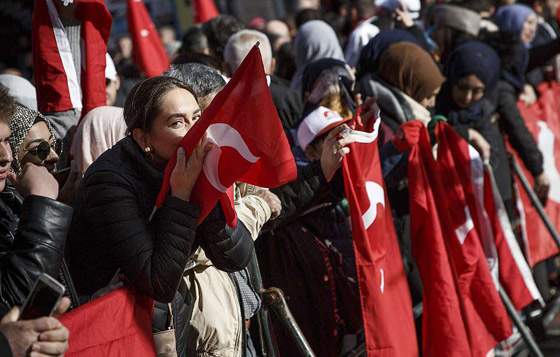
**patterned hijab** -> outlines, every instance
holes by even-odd
[[[51,135],[55,136],[54,132],[47,118],[38,112],[29,109],[20,105],[16,105],[16,111],[12,117],[8,121],[8,125],[12,132],[10,139],[10,145],[12,150],[13,158],[11,166],[12,171],[21,177],[22,172],[22,168],[18,158],[18,153],[23,141],[28,134],[34,124],[42,121],[46,123]]]

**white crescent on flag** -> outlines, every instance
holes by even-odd
[[[223,193],[225,193],[227,189],[221,182],[218,171],[218,165],[222,152],[221,147],[230,147],[235,149],[243,158],[249,162],[254,163],[259,160],[260,157],[253,155],[239,132],[234,128],[227,124],[221,123],[217,123],[209,126],[207,130],[207,141],[214,143],[214,147],[208,153],[203,163],[203,170],[208,180],[214,188]]]

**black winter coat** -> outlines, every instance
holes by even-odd
[[[499,126],[508,136],[508,140],[511,145],[516,151],[526,167],[533,176],[538,176],[544,171],[543,164],[543,157],[532,135],[528,130],[516,104],[518,98],[516,90],[511,84],[504,80],[500,80],[497,88],[496,95],[492,100],[495,112],[499,113]]]
[[[62,261],[65,242],[72,216],[73,211],[71,207],[49,198],[31,195],[25,198],[22,205],[20,201],[14,198],[18,192],[7,190],[0,195],[0,310],[0,316],[16,305],[21,306],[24,302],[39,275],[45,273],[57,279]]]
[[[112,277],[118,270],[126,276],[128,282],[157,301],[153,324],[154,331],[165,329],[167,322],[167,303],[171,302],[174,310],[178,355],[184,356],[188,323],[192,310],[191,297],[187,295],[182,276],[187,261],[192,252],[200,245],[217,268],[231,272],[243,269],[249,263],[254,241],[241,221],[235,230],[227,226],[220,207],[216,207],[200,226],[196,225],[200,210],[197,205],[169,195],[162,206],[149,221],[164,175],[150,165],[141,149],[131,137],[126,137],[105,153],[90,166],[76,195],[76,207],[67,246],[67,256],[70,269],[78,293],[89,295],[108,284]]]

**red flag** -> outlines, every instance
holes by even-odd
[[[55,5],[52,0],[35,0],[32,24],[32,40],[34,75],[39,111],[45,112],[64,111],[71,109],[82,109],[82,116],[95,107],[106,105],[105,62],[108,41],[112,20],[103,0],[80,0],[76,6],[75,18],[81,22],[81,41],[82,45],[80,82],[78,78],[71,51],[69,42],[66,36],[65,29],[60,19]]]
[[[188,132],[180,143],[188,157],[205,132],[214,146],[205,159],[203,169],[193,189],[192,200],[201,206],[200,224],[220,199],[228,224],[234,228],[237,220],[231,194],[227,198],[226,191],[231,189],[234,182],[239,181],[270,188],[279,186],[293,180],[298,176],[294,159],[270,95],[259,48],[255,45],[224,89],[220,91],[196,123]],[[176,153],[166,167],[163,184],[156,203],[156,207],[161,207],[169,190],[169,178],[176,163]]]
[[[459,162],[455,162],[451,147],[460,145],[463,140],[446,122],[438,122],[436,129],[438,141],[437,164],[440,173],[432,171],[436,187],[434,196],[437,203],[442,224],[444,224],[444,232],[454,266],[463,305],[463,313],[466,323],[472,355],[485,355],[500,342],[507,339],[512,333],[512,324],[497,291],[497,287],[492,278],[475,224],[481,225],[481,220],[477,216],[476,198],[472,191],[472,185],[468,185],[467,168]],[[460,175],[467,186],[471,186],[471,199],[473,207],[469,209],[465,192],[461,183]],[[467,149],[465,141],[463,145]]]
[[[141,356],[151,357],[155,356],[155,350],[152,329],[152,320],[154,301],[150,298],[129,287],[116,290],[105,296],[84,305],[64,315],[60,319],[61,323],[70,331],[69,349],[64,356],[88,357],[109,356]]]
[[[380,355],[401,356],[418,356],[418,350],[414,322],[412,314],[412,303],[387,196],[380,167],[377,138],[380,121],[377,117],[375,129],[367,131],[373,133],[367,142],[350,144],[351,151],[343,161],[344,182],[351,212],[352,229],[362,309],[368,356]]]
[[[220,14],[217,8],[212,0],[193,0],[193,7],[194,23],[203,23],[212,19]]]
[[[493,178],[492,171],[483,166],[481,158],[477,151],[464,140],[448,125],[441,124],[440,135],[446,136],[446,145],[450,152],[455,165],[456,172],[461,182],[467,203],[473,219],[475,229],[481,241],[489,267],[495,282],[500,284],[506,291],[516,307],[519,310],[536,300],[542,299],[536,286],[529,267],[515,238],[498,190]]]
[[[529,108],[519,101],[518,107],[528,129],[532,134],[539,148],[543,154],[544,162],[544,169],[551,182],[549,196],[545,208],[546,212],[556,229],[560,229],[560,95],[560,85],[555,82],[541,84],[538,88],[540,95],[539,100]],[[518,208],[520,212],[526,253],[531,267],[554,255],[558,254],[559,250],[524,190],[520,189],[517,196],[518,200]],[[525,168],[519,157],[515,155],[517,160],[531,184],[535,183],[532,176]],[[517,187],[521,185],[516,177]]]
[[[471,356],[469,343],[453,269],[447,249],[431,182],[437,173],[427,130],[423,126],[421,130],[420,141],[410,149],[408,160],[408,173],[412,248],[412,252],[420,273],[424,287],[423,298],[423,350],[425,356]]]
[[[166,52],[162,44],[157,30],[142,0],[128,0],[127,4],[127,17],[129,32],[131,36],[133,44],[133,52],[134,60],[144,74],[148,77],[152,77],[160,75],[169,68],[170,62]]]

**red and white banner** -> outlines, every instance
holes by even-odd
[[[228,224],[233,227],[238,223],[233,203],[232,185],[237,181],[270,188],[280,186],[297,178],[297,171],[295,161],[271,97],[266,78],[259,48],[254,46],[223,90],[219,92],[200,118],[184,137],[180,144],[188,157],[205,132],[214,146],[205,158],[203,169],[193,189],[193,201],[201,206],[200,224],[220,199]],[[169,191],[169,178],[176,163],[176,153],[166,167],[163,184],[155,207],[161,207]]]
[[[408,172],[412,249],[413,256],[418,267],[424,287],[423,296],[423,326],[422,331],[424,356],[471,356],[466,324],[463,318],[462,303],[453,265],[445,240],[443,227],[438,212],[439,208],[434,197],[434,175],[438,174],[434,160],[428,132],[422,124],[419,142],[410,149],[408,156]]]
[[[519,101],[518,107],[528,129],[532,134],[544,157],[544,170],[551,182],[550,190],[545,210],[556,229],[560,231],[560,103],[560,84],[553,82],[541,83],[538,89],[540,95],[539,100],[529,108]],[[518,179],[516,179],[519,199],[517,205],[521,215],[526,254],[531,267],[540,262],[557,254],[559,250],[527,195],[524,191]],[[531,184],[534,183],[532,176],[525,168],[517,155],[517,160]]]
[[[380,119],[378,118],[367,131],[370,135],[367,140],[349,145],[351,151],[342,162],[345,187],[351,213],[352,231],[358,276],[362,313],[368,356],[418,356],[415,327],[412,312],[412,303],[387,195],[381,171],[377,141]]]
[[[169,68],[170,62],[162,43],[157,30],[142,0],[128,0],[127,5],[127,14],[128,28],[133,44],[133,54],[134,60],[144,74],[148,77],[152,77],[160,75]]]
[[[32,38],[34,77],[37,93],[38,107],[40,112],[55,112],[73,109],[82,109],[82,116],[95,107],[106,105],[106,94],[105,73],[107,45],[112,22],[111,16],[107,9],[103,0],[80,0],[75,7],[74,18],[80,22],[81,74],[79,79],[73,56],[65,28],[59,16],[57,5],[51,0],[35,0],[32,24]]]
[[[450,156],[438,156],[438,160],[453,160],[455,164],[455,169],[460,180],[470,212],[473,212],[472,217],[476,231],[479,237],[485,253],[487,263],[497,287],[501,284],[517,309],[520,310],[535,300],[542,300],[533,278],[532,274],[514,235],[500,195],[494,180],[492,172],[488,165],[483,165],[482,160],[478,152],[457,134],[449,125],[441,123],[438,126],[438,138],[445,138],[445,146],[440,146],[441,150],[449,150]]]
[[[154,300],[130,287],[125,287],[112,292],[103,297],[81,306],[77,309],[63,315],[59,320],[70,332],[69,349],[64,355],[74,357],[125,356],[151,357],[155,356],[155,350],[152,329],[152,319],[154,304]]]

